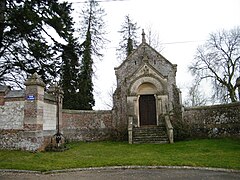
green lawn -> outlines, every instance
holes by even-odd
[[[63,152],[42,152],[34,153],[19,151],[12,151],[0,150],[0,169],[14,169],[35,170],[44,171],[61,169],[89,167],[112,166],[141,165],[140,166],[159,166],[163,165],[170,166],[182,166],[215,167],[221,168],[240,169],[240,140],[222,139],[214,139],[210,140],[207,139],[203,140],[198,140],[179,142],[172,144],[150,144],[130,145],[125,142],[105,142],[83,143],[71,143],[67,145],[70,149]]]

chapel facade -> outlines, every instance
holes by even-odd
[[[144,30],[142,36],[142,42],[137,49],[132,52],[120,66],[115,68],[115,72],[117,80],[117,87],[114,96],[114,103],[113,112],[116,125],[120,130],[124,131],[128,130],[128,138],[130,143],[141,142],[141,140],[137,141],[137,136],[134,141],[134,135],[143,136],[142,139],[150,137],[149,133],[157,134],[161,134],[161,136],[167,136],[163,142],[173,141],[169,139],[169,127],[172,130],[170,119],[166,117],[170,112],[174,112],[174,108],[179,106],[181,103],[180,92],[176,85],[176,79],[177,65],[170,62],[148,44],[146,42]],[[156,137],[155,140],[145,140],[148,142],[161,142],[165,138]]]

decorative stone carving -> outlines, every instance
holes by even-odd
[[[30,78],[29,77],[25,83],[26,86],[35,85],[42,86],[40,87],[45,87],[46,85],[45,84],[37,73],[34,73]]]

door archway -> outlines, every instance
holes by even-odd
[[[139,124],[140,126],[153,125],[157,125],[157,121],[156,102],[155,94],[157,93],[157,89],[155,85],[151,83],[145,82],[147,83],[143,83],[138,87],[138,91],[137,92],[139,96],[138,103],[139,111]]]
[[[139,100],[139,112],[140,126],[153,125],[157,125],[156,110],[156,103],[155,96],[153,95],[140,95]]]

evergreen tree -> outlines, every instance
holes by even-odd
[[[68,40],[69,30],[73,23],[70,14],[72,10],[71,5],[65,2],[60,4],[58,1],[32,0],[17,0],[19,1],[6,0],[6,5],[4,11],[4,16],[2,45],[0,48],[0,83],[2,83],[23,88],[23,82],[26,80],[27,76],[36,72],[41,76],[45,83],[48,83],[58,76],[61,63],[60,55],[62,51],[62,45],[60,42]]]
[[[89,110],[93,109],[92,108],[95,104],[93,93],[93,84],[92,80],[93,70],[92,50],[91,45],[91,34],[89,29],[86,36],[86,39],[83,45],[83,49],[82,65],[80,71],[80,86],[81,86],[79,94],[80,99],[81,103],[81,109]]]
[[[73,38],[70,38],[67,45],[63,47],[62,62],[62,71],[61,78],[60,82],[63,89],[64,94],[63,103],[63,108],[66,109],[80,109],[81,107],[80,102],[78,96],[80,82],[79,84],[79,77],[80,67],[79,60],[81,53],[79,46],[80,47],[76,40],[72,37]]]
[[[139,28],[137,25],[137,23],[134,23],[132,19],[131,19],[129,15],[126,15],[125,18],[124,22],[121,27],[121,30],[117,32],[121,33],[122,39],[119,44],[119,48],[117,50],[117,55],[120,60],[124,60],[126,57],[130,55],[132,51],[136,48],[138,43],[137,40],[137,32]]]
[[[93,62],[94,64],[93,58],[95,57],[101,58],[103,55],[100,51],[103,47],[106,40],[103,36],[105,33],[104,29],[105,25],[104,20],[103,22],[103,17],[105,14],[104,10],[100,8],[98,3],[94,0],[89,0],[87,5],[83,11],[82,12],[83,19],[82,24],[81,32],[83,32],[82,37],[84,40],[82,48],[83,51],[80,72],[80,88],[78,96],[81,103],[81,109],[90,110],[91,110],[95,103],[93,93],[93,86],[92,77],[94,72],[93,71]]]

